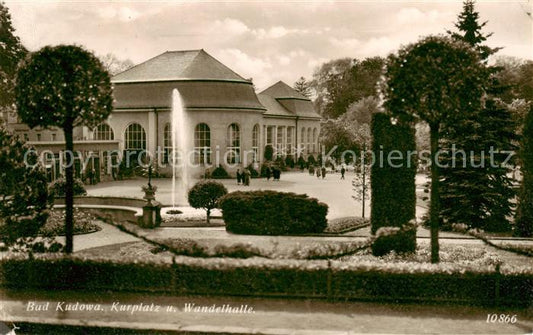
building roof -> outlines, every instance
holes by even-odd
[[[131,68],[114,76],[111,81],[114,83],[139,82],[170,81],[187,80],[215,80],[230,81],[249,82],[217,60],[202,49],[198,50],[174,51],[168,51]]]
[[[265,94],[273,97],[277,99],[292,99],[311,100],[306,97],[287,84],[282,81],[278,81],[278,82],[274,84],[260,93],[258,94]]]
[[[115,109],[145,108],[170,108],[172,105],[172,93],[175,88],[181,93],[183,105],[187,108],[192,109],[246,109],[264,112],[265,108],[260,103],[251,83],[219,81],[181,81],[150,82],[116,83],[113,92],[115,101],[114,106]]]
[[[259,93],[258,96],[260,102],[267,110],[266,115],[272,115],[300,117],[318,119],[322,117],[314,111],[313,104],[310,99],[304,96],[282,81],[280,81]]]
[[[202,50],[174,51],[168,51],[116,75],[111,79],[114,86],[114,107],[118,109],[141,108],[170,108],[172,101],[172,89],[178,89],[181,95],[186,108],[211,109],[244,109],[262,111],[266,110],[259,102],[251,81],[245,79],[201,49]]]
[[[284,107],[274,98],[268,95],[264,94],[257,94],[260,103],[267,109],[264,115],[273,115],[277,116],[296,117],[297,115],[291,112]]]

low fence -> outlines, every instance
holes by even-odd
[[[161,292],[178,295],[186,294],[317,298],[337,300],[408,301],[430,301],[488,305],[531,307],[533,300],[533,274],[503,274],[498,271],[490,272],[464,272],[444,273],[410,272],[398,273],[375,269],[343,269],[341,265],[323,261],[287,261],[269,260],[258,264],[250,260],[200,259],[181,257],[175,262],[169,259],[167,263],[123,263],[59,257],[40,259],[5,259],[0,262],[0,286],[11,288],[58,290],[70,289]]]

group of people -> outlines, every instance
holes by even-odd
[[[243,184],[241,185],[248,186],[250,185],[251,173],[249,169],[247,168],[246,168],[241,172],[239,168],[236,173],[237,181],[238,185]]]
[[[268,181],[271,179],[269,178],[273,178],[273,180],[280,180],[281,172],[281,170],[277,167],[274,166],[274,167],[267,166],[265,170],[265,175]]]
[[[236,173],[237,183],[239,185],[249,186],[252,173],[249,168],[244,168],[243,170],[237,169]],[[281,170],[276,166],[265,166],[264,174],[268,182],[271,178],[274,180],[280,180]],[[325,179],[327,172],[326,167],[322,165],[322,167],[310,165],[309,168],[309,175],[315,175],[319,179]],[[341,179],[345,179],[346,168],[343,165],[340,170],[341,175]]]
[[[317,178],[321,179],[319,178],[325,179],[327,171],[324,165],[321,168],[317,166],[309,166],[309,174],[311,175],[315,175],[316,173]],[[341,179],[345,179],[345,176],[346,170],[344,166],[342,166],[340,170],[341,176],[340,180]]]

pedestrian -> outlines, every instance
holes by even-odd
[[[341,170],[341,179],[345,179],[345,174],[346,170],[344,166],[342,166],[340,172]]]
[[[309,175],[313,176],[315,172],[315,170],[314,166],[310,165],[309,168]]]
[[[86,176],[87,178],[86,179],[90,185],[93,185],[93,175],[94,171],[95,170],[91,169],[87,171]],[[87,181],[86,182],[87,184]]]
[[[273,178],[274,180],[278,180],[279,182],[280,176],[280,170],[277,166],[273,168]]]
[[[245,186],[249,186],[250,185],[251,173],[249,169],[245,169],[242,174],[243,176],[243,183]]]
[[[267,166],[265,172],[265,176],[266,174],[267,181],[269,181],[272,175],[272,172],[269,166]]]
[[[321,170],[322,178],[323,179],[325,178],[326,174],[326,169],[324,165]]]
[[[240,185],[242,180],[242,176],[240,172],[240,169],[237,169],[236,176],[238,185]]]
[[[319,168],[317,166],[316,171],[316,175],[318,179],[320,178],[321,174],[321,172]]]

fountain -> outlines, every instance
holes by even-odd
[[[171,127],[172,139],[172,152],[171,156],[172,172],[172,182],[171,199],[172,209],[178,206],[188,206],[187,195],[189,187],[189,175],[188,162],[189,155],[187,154],[191,147],[190,138],[190,134],[189,119],[183,107],[181,96],[178,90],[174,89],[172,93]]]
[[[205,211],[201,209],[195,209],[189,206],[188,201],[188,192],[191,181],[191,177],[189,172],[190,157],[189,153],[192,147],[191,134],[192,127],[188,116],[183,106],[181,96],[178,90],[174,89],[172,93],[171,127],[172,141],[172,151],[171,155],[172,175],[171,198],[171,207],[166,208],[162,208],[161,212],[164,222],[177,222],[198,221],[205,220]],[[221,215],[219,211],[217,215]]]

